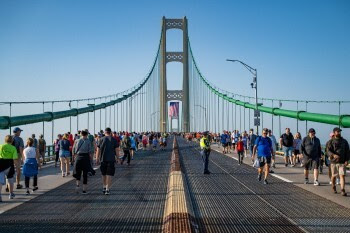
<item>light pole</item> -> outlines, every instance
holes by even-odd
[[[253,82],[251,83],[251,87],[254,88],[255,88],[255,107],[257,114],[258,112],[258,102],[257,85],[257,69],[253,68],[245,63],[239,60],[236,60],[226,59],[226,61],[234,62],[238,62],[242,64],[252,75],[253,73]],[[259,132],[259,126],[260,122],[257,121],[256,123],[256,127],[257,135]]]
[[[199,107],[203,109],[205,113],[205,123],[206,127],[205,127],[207,132],[208,128],[208,124],[207,113],[207,109],[201,105],[196,105],[194,106]]]

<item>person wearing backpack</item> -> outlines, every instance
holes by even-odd
[[[245,149],[243,140],[242,139],[242,135],[241,137],[240,135],[239,140],[236,144],[236,146],[238,157],[238,164],[241,165],[243,161],[244,155],[244,149]]]
[[[257,159],[259,161],[258,176],[258,180],[261,181],[263,171],[265,167],[264,185],[268,184],[267,179],[269,172],[271,161],[273,148],[272,147],[272,143],[271,138],[267,137],[268,131],[268,129],[264,128],[262,134],[262,136],[258,136],[255,141],[255,145],[253,149],[253,157]],[[257,153],[257,158],[256,156]]]
[[[127,159],[127,164],[130,165],[131,156],[130,154],[131,144],[131,140],[129,136],[129,133],[126,133],[122,140],[121,146],[123,150],[124,154],[124,156],[122,158],[121,164],[123,164],[125,159],[126,157]]]
[[[334,136],[327,145],[327,153],[331,162],[332,182],[332,188],[334,193],[337,193],[335,183],[337,175],[339,175],[340,179],[341,193],[342,196],[347,196],[347,193],[345,191],[345,181],[346,167],[350,158],[350,153],[349,144],[346,139],[344,139],[341,135],[341,129],[337,127],[336,126],[333,130],[333,132]]]

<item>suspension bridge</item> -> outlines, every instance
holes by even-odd
[[[87,129],[94,134],[108,127],[117,132],[134,132],[141,135],[151,133],[176,133],[168,138],[166,148],[155,152],[149,149],[137,151],[130,167],[117,165],[111,196],[101,195],[99,173],[89,179],[90,195],[77,195],[74,191],[74,182],[71,177],[61,178],[59,169],[49,162],[54,160],[54,146],[48,145],[45,154],[48,163],[39,172],[39,190],[35,195],[26,196],[23,190],[16,190],[16,198],[0,204],[1,232],[81,232],[265,232],[350,232],[350,206],[348,197],[333,196],[327,175],[320,175],[321,187],[311,187],[303,184],[303,168],[285,167],[282,157],[276,158],[277,167],[269,185],[264,186],[256,181],[256,171],[248,160],[241,166],[236,162],[237,156],[235,152],[224,154],[220,153],[221,147],[213,143],[210,158],[210,177],[203,174],[198,142],[189,142],[179,135],[187,133],[208,131],[215,134],[236,129],[241,132],[257,127],[255,132],[260,133],[263,128],[270,128],[273,134],[280,135],[284,132],[284,126],[292,128],[294,132],[308,132],[309,128],[324,125],[345,129],[350,127],[349,101],[339,100],[330,101],[275,99],[258,97],[258,83],[257,70],[238,60],[230,60],[240,63],[252,73],[252,87],[257,92],[255,97],[242,95],[223,90],[212,83],[202,74],[196,61],[189,38],[187,18],[171,19],[163,17],[161,24],[161,34],[156,54],[149,73],[136,85],[125,91],[105,96],[81,99],[1,102],[0,127],[2,134],[11,134],[16,126],[28,131],[34,128],[40,129],[47,142],[53,142],[58,133],[72,132]],[[183,63],[182,90],[172,90],[167,87],[167,65],[170,61]],[[167,51],[167,30],[183,30],[183,51]],[[18,114],[23,106],[32,106],[38,111]],[[326,106],[323,112],[310,111],[314,105]],[[176,102],[175,115],[171,105]],[[4,201],[6,192],[4,187],[2,193]]]

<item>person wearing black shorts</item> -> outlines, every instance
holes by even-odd
[[[308,136],[305,137],[302,142],[301,147],[301,153],[303,154],[303,158],[304,170],[305,179],[304,183],[308,185],[309,179],[308,180],[309,170],[313,169],[314,171],[314,183],[315,187],[320,185],[318,181],[318,171],[320,163],[321,153],[321,147],[320,140],[315,136],[316,132],[312,127],[311,129],[310,127]]]
[[[115,164],[119,155],[119,146],[118,141],[114,138],[112,137],[110,128],[106,128],[105,131],[105,136],[100,139],[97,148],[96,158],[96,162],[97,164],[101,164],[100,167],[101,172],[103,180],[103,194],[108,195],[110,194],[110,189],[112,181],[112,177],[114,176],[115,172]]]

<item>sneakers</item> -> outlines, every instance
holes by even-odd
[[[20,184],[17,184],[17,187],[15,188],[20,189],[24,187]]]
[[[288,167],[288,164],[285,164],[285,167]]]
[[[292,164],[291,167],[295,167],[295,164]]]
[[[337,194],[336,186],[334,185],[333,184],[332,189],[334,194]]]
[[[274,171],[272,170],[270,170],[269,173],[274,173]]]
[[[267,185],[268,183],[266,179],[264,179],[264,185]]]
[[[83,190],[82,193],[83,195],[87,195],[89,193],[85,190]]]
[[[207,174],[208,175],[212,173],[210,171],[206,171],[202,174]]]
[[[341,191],[341,195],[343,196],[347,196],[347,194],[344,189],[342,190]]]
[[[103,191],[102,191],[104,195],[106,192],[106,188],[103,188]]]
[[[320,184],[317,180],[315,182],[314,180],[314,185],[317,186],[321,185]]]
[[[33,189],[33,192],[39,189],[38,188],[36,185]]]
[[[26,192],[26,195],[29,195],[30,193],[30,191],[28,189]]]
[[[262,175],[260,173],[258,176],[258,181],[262,181],[261,180]]]
[[[304,181],[304,184],[308,184],[309,182],[310,181],[306,178]]]
[[[14,199],[15,195],[14,193],[10,193],[9,195],[9,199]]]
[[[106,190],[105,193],[105,195],[110,195],[110,190]]]

